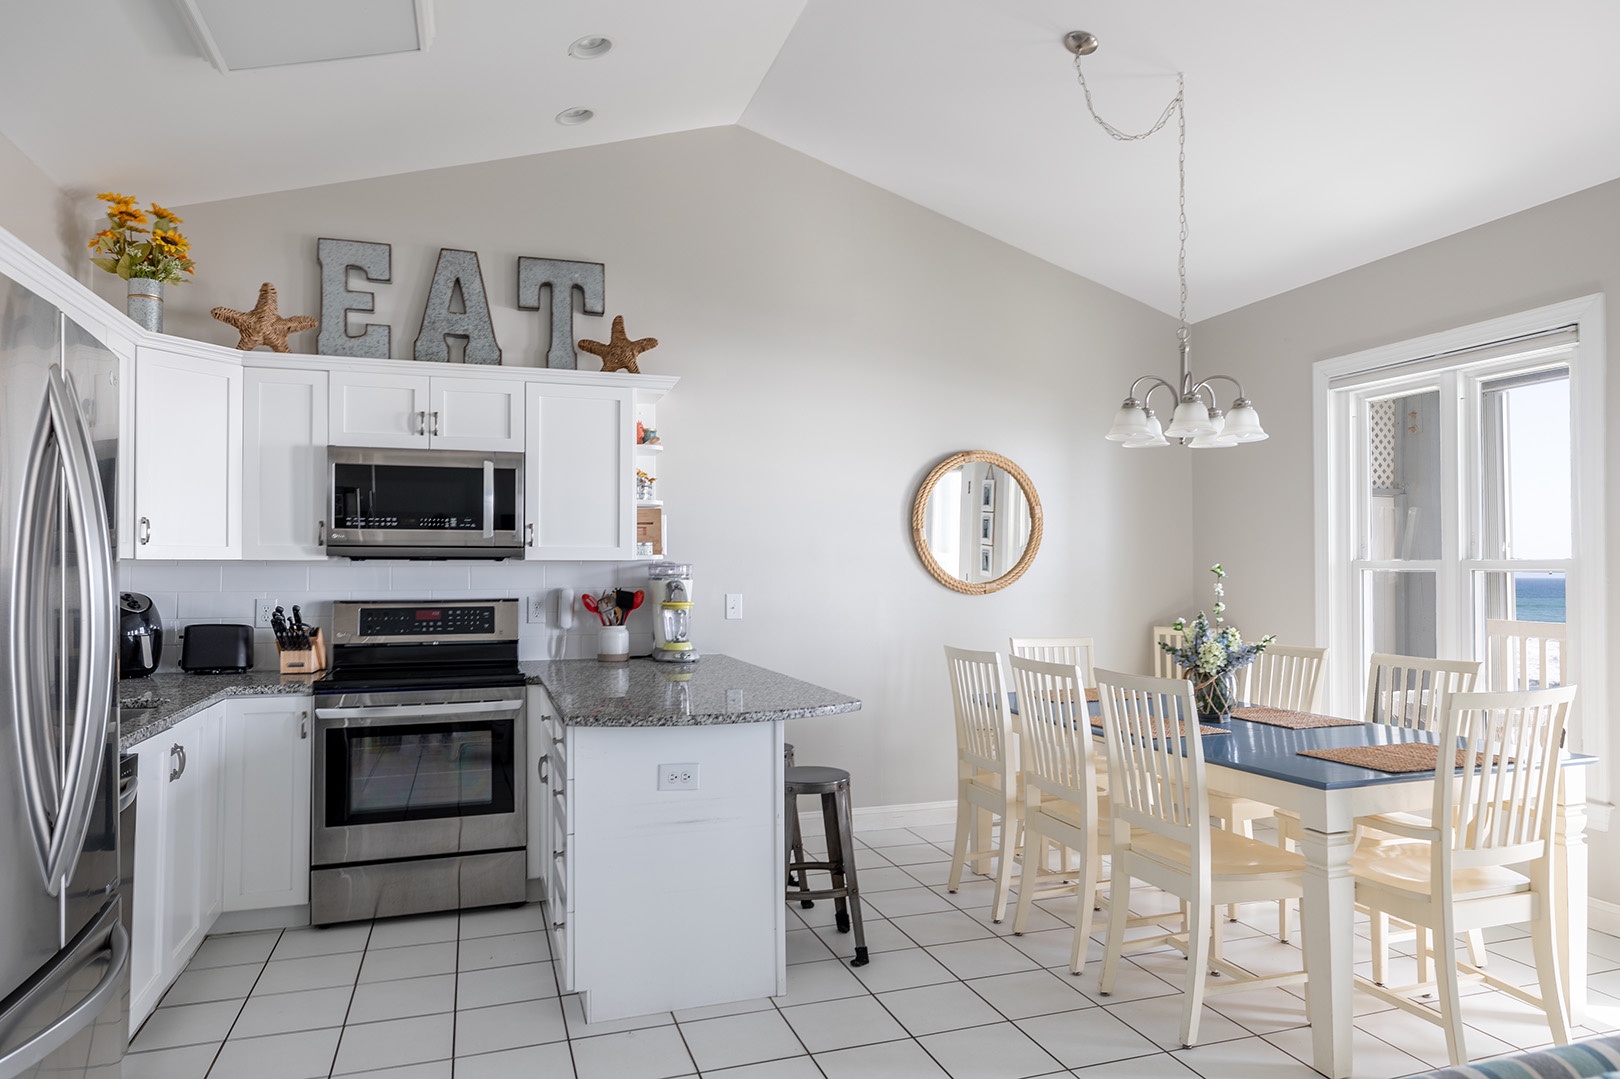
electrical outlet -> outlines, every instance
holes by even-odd
[[[271,617],[279,602],[274,599],[256,599],[254,605],[254,622],[257,627],[270,628],[272,624]]]
[[[742,620],[742,593],[727,593],[725,597],[725,620]]]
[[[700,784],[700,765],[696,763],[673,763],[658,765],[658,790],[697,790]]]
[[[545,593],[535,593],[527,596],[526,609],[526,621],[531,624],[542,624],[545,620]]]

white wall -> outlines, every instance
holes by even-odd
[[[477,250],[507,363],[540,363],[546,330],[539,315],[515,309],[515,260],[522,254],[605,262],[608,318],[578,317],[575,336],[605,339],[610,316],[624,313],[631,336],[657,336],[663,344],[641,359],[646,371],[682,377],[659,407],[661,497],[667,501],[672,557],[693,562],[699,605],[695,637],[699,645],[862,697],[863,712],[789,724],[800,760],[850,767],[860,805],[890,805],[951,799],[954,793],[953,741],[941,644],[1003,649],[1008,635],[1095,634],[1103,663],[1146,669],[1148,626],[1188,606],[1193,533],[1175,509],[1187,500],[1186,454],[1125,454],[1101,438],[1129,379],[1156,360],[1174,361],[1172,319],[742,129],[719,128],[622,144],[181,208],[199,267],[196,282],[173,291],[167,316],[169,332],[232,344],[235,333],[205,315],[211,305],[250,306],[261,281],[277,284],[283,313],[318,313],[318,236],[392,242],[395,283],[379,289],[377,320],[392,322],[396,357],[408,356],[439,246]],[[1046,541],[1030,573],[1008,590],[985,598],[950,593],[925,574],[910,548],[909,515],[916,484],[941,457],[971,447],[1003,452],[1031,474],[1046,513]],[[343,594],[529,590],[537,585],[532,567],[389,568],[336,563],[312,567],[184,566],[126,570],[127,580],[173,597],[183,615],[246,621],[254,593],[300,584],[315,603]],[[725,592],[744,594],[744,620],[722,619]],[[604,570],[545,566],[544,584]],[[300,351],[314,350],[312,332],[293,339]]]
[[[0,224],[49,259],[83,281],[90,266],[83,246],[94,231],[85,221],[83,231],[72,210],[70,201],[58,186],[4,135],[0,135]]]
[[[1193,467],[1194,514],[1210,526],[1199,530],[1193,549],[1199,564],[1223,558],[1232,574],[1229,600],[1232,620],[1254,635],[1272,630],[1284,641],[1310,643],[1315,635],[1311,365],[1316,362],[1597,292],[1620,295],[1620,182],[1602,185],[1356,269],[1201,323],[1195,330],[1200,371],[1230,371],[1242,378],[1272,439],[1233,451],[1195,456]],[[1593,895],[1620,901],[1620,836],[1619,830],[1594,837]],[[1611,541],[1608,568],[1609,670],[1620,657],[1619,557]],[[1605,447],[1608,470],[1604,511],[1609,536],[1620,536],[1620,470]],[[1607,379],[1608,413],[1620,408],[1620,378]],[[1613,372],[1620,350],[1611,316],[1607,362]],[[1600,722],[1614,723],[1612,710]]]

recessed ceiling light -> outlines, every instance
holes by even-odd
[[[555,120],[559,125],[571,126],[586,123],[594,117],[593,110],[577,107],[564,110],[556,115]]]
[[[571,43],[568,49],[568,54],[576,58],[587,59],[600,57],[612,49],[613,43],[611,39],[601,35],[590,35],[578,39]]]

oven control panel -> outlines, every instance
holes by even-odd
[[[492,600],[464,600],[451,602],[341,601],[333,604],[333,641],[347,643],[375,643],[461,641],[467,642],[516,640],[518,617],[517,601],[510,599]]]

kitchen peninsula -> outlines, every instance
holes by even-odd
[[[589,1022],[782,994],[786,987],[782,768],[785,720],[849,713],[862,707],[857,699],[726,656],[711,655],[692,665],[664,664],[638,658],[622,665],[580,660],[523,662],[527,682],[526,767],[530,900],[544,899],[559,977],[566,992],[579,992]],[[307,875],[308,797],[287,803],[279,784],[255,784],[251,774],[267,761],[303,761],[306,785],[309,743],[301,720],[309,679],[249,673],[218,676],[165,674],[120,684],[121,700],[133,704],[149,691],[155,707],[125,713],[124,748],[154,748],[174,740],[218,747],[220,762],[190,761],[193,770],[243,778],[218,785],[219,820],[287,832],[288,837],[256,837],[257,848],[300,849]],[[226,866],[224,909],[258,915],[295,912],[246,901]],[[261,699],[276,734],[231,710]],[[284,798],[281,806],[236,806],[232,801],[262,790]],[[216,717],[239,728],[223,738],[189,732]],[[168,984],[159,969],[147,990]],[[266,736],[288,744],[265,746]]]

